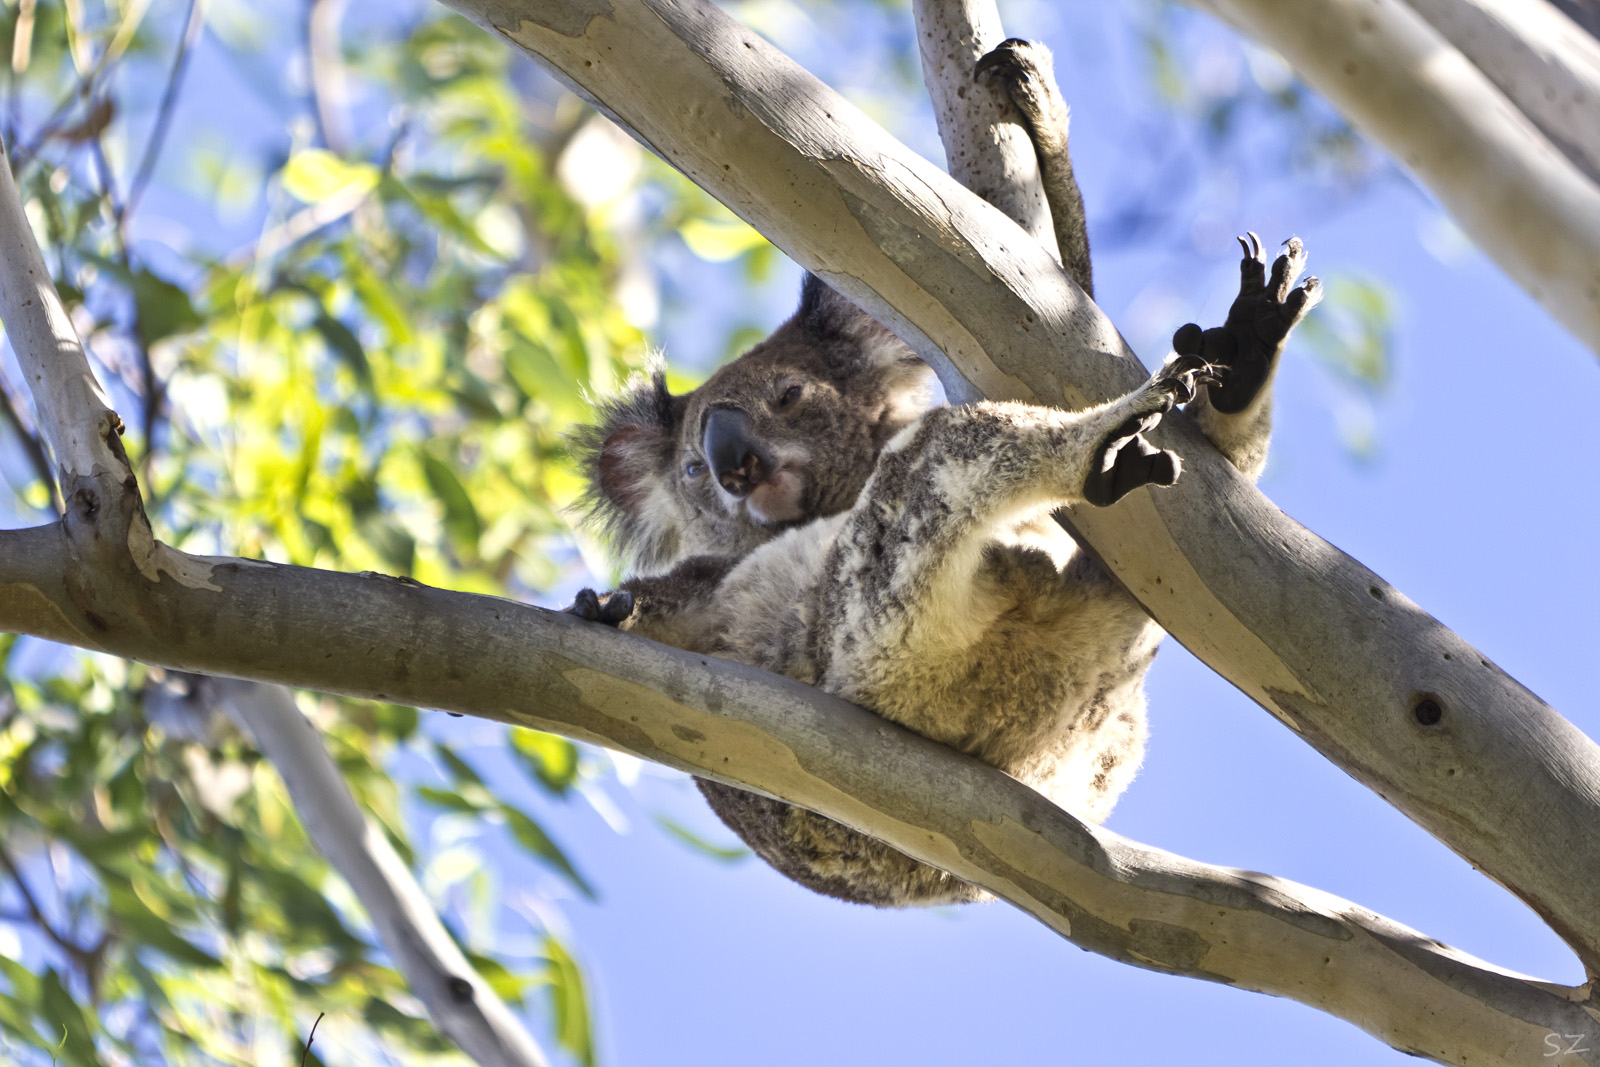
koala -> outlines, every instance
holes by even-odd
[[[1135,488],[1175,484],[1182,462],[1144,437],[1179,402],[1232,462],[1253,478],[1264,463],[1270,420],[1270,379],[1290,331],[1321,293],[1314,278],[1297,287],[1305,252],[1294,239],[1269,270],[1258,237],[1242,238],[1241,290],[1222,328],[1183,327],[1174,338],[1176,357],[1128,396],[1079,412],[1001,402],[930,408],[931,371],[891,333],[813,276],[805,278],[799,310],[773,334],[686,395],[672,396],[659,368],[598,407],[598,423],[573,439],[589,485],[583,508],[628,564],[632,576],[611,594],[581,593],[571,612],[683,648],[742,661],[816,686],[1004,770],[1083,819],[1103,821],[1139,766],[1146,734],[1143,680],[1163,633],[1124,588],[1051,520],[1052,511],[1073,502],[1109,507]],[[754,793],[701,779],[699,787],[721,819],[770,865],[804,886],[845,900],[881,906],[937,905],[982,899],[981,890],[822,816]],[[980,64],[979,76],[1002,76],[1026,116],[1048,131],[1065,112],[1032,47],[1010,42]]]

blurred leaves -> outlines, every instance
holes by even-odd
[[[749,858],[754,854],[750,850],[742,845],[718,845],[708,840],[666,815],[656,814],[655,822],[671,836],[695,851],[711,859],[724,863],[737,863]]]
[[[1335,275],[1325,279],[1326,297],[1320,306],[1297,328],[1300,336],[1332,380],[1329,396],[1343,445],[1352,457],[1365,461],[1377,457],[1378,443],[1376,407],[1393,382],[1395,308],[1392,290],[1377,278]]]
[[[353,571],[377,570],[454,588],[527,599],[582,568],[563,510],[578,491],[561,439],[590,401],[642,366],[659,284],[644,250],[677,233],[697,253],[765,271],[775,253],[750,229],[519,61],[498,41],[434,6],[366,21],[341,44],[368,139],[339,155],[308,133],[304,93],[282,91],[282,73],[303,43],[238,3],[212,3],[201,45],[255,93],[236,129],[179,112],[141,214],[124,214],[127,161],[140,158],[183,23],[182,5],[152,7],[135,32],[121,5],[73,7],[71,36],[89,67],[111,55],[91,84],[66,50],[68,7],[39,0],[1,131],[57,284],[121,413],[153,524],[179,548]],[[205,702],[162,671],[0,636],[0,846],[22,879],[0,872],[0,1059],[23,1064],[260,1064],[297,1062],[308,1021],[328,1013],[307,1062],[459,1063],[385,956],[357,902],[308,841],[275,771]],[[563,739],[522,729],[435,742],[413,708],[310,696],[306,705],[357,798],[415,867],[486,981],[545,1018],[571,1062],[595,1062],[590,1003],[574,952],[544,923],[560,897],[599,892],[548,829],[542,811],[611,766]],[[0,6],[0,41],[17,36],[20,5]],[[471,750],[487,746],[498,770],[490,785]],[[443,774],[417,786],[423,764]],[[19,448],[9,424],[0,448]]]

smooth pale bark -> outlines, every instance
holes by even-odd
[[[226,679],[215,684],[219,703],[250,737],[282,777],[297,814],[318,850],[348,883],[375,928],[379,940],[436,1027],[481,1067],[544,1067],[548,1062],[522,1024],[466,959],[407,866],[377,823],[360,809],[316,729],[296,707],[291,693],[283,687]]]
[[[9,154],[0,143],[0,308],[5,330],[35,401],[40,431],[53,454],[64,497],[72,492],[71,482],[109,472],[124,476],[131,473],[119,443],[112,440],[122,426],[91,370],[69,318],[56,295],[51,276],[33,236],[11,173]]]
[[[1287,3],[1282,0],[1187,0],[1279,52],[1298,75],[1330,101],[1361,132],[1382,146],[1438,198],[1466,233],[1556,319],[1593,350],[1600,353],[1600,188],[1526,117],[1491,80],[1403,0],[1318,0],[1314,3]],[[1563,87],[1552,82],[1550,90],[1559,97]]]
[[[1113,509],[1075,509],[1073,525],[1164,629],[1329,757],[1529,904],[1577,951],[1592,975],[1600,964],[1600,747],[1364,566],[1290,520],[1234,471],[1184,419],[1171,419],[1159,436],[1185,458],[1185,475],[1171,491],[1135,493]],[[962,378],[986,396],[1079,406],[1126,392],[1146,376],[1111,325],[1024,231],[895,140],[771,46],[709,4],[692,0],[620,0],[588,4],[558,0],[455,0],[453,6],[531,54],[621,117],[634,134],[783,248],[897,330],[962,394]],[[1442,711],[1438,722],[1424,726],[1415,710],[1429,700]]]
[[[1411,7],[1472,62],[1593,181],[1600,181],[1600,42],[1555,7],[1540,0],[1407,0]]]
[[[0,313],[39,412],[40,429],[56,455],[65,512],[61,523],[38,531],[0,533],[0,558],[16,544],[48,544],[62,566],[46,583],[57,600],[53,607],[30,589],[0,584],[0,629],[16,610],[39,623],[13,629],[109,652],[127,627],[202,626],[199,616],[165,614],[142,594],[148,590],[215,590],[210,561],[184,555],[155,540],[119,436],[123,422],[109,406],[45,267],[0,145]],[[361,813],[315,733],[282,689],[229,683],[229,704],[282,776],[308,833],[365,905],[380,940],[439,1029],[484,1067],[545,1067],[546,1062],[532,1038],[467,961],[386,838]],[[61,634],[62,623],[78,628],[77,640]]]
[[[1055,246],[1050,209],[1043,194],[1037,157],[1015,109],[998,83],[991,79],[975,80],[972,73],[978,60],[1007,38],[992,0],[914,0],[913,6],[921,64],[950,174],[1031,234],[1047,251]]]
[[[1147,848],[1077,820],[1005,774],[798,682],[658,644],[556,612],[372,574],[350,575],[240,560],[191,560],[209,579],[205,588],[145,581],[130,564],[77,570],[58,527],[0,533],[0,626],[187,671],[241,677],[490,717],[603,745],[696,774],[764,791],[833,817],[991,890],[1083,947],[1123,962],[1293,998],[1347,1019],[1397,1048],[1452,1064],[1600,1063],[1593,1055],[1539,1061],[1547,1033],[1594,1033],[1600,1018],[1581,1004],[1588,992],[1506,973],[1331,895],[1262,874],[1214,867]],[[74,601],[68,587],[93,589],[100,615],[111,600],[127,606],[115,628],[98,627]]]

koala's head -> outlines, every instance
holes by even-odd
[[[742,555],[788,528],[850,508],[889,438],[927,410],[933,373],[904,343],[822,282],[807,275],[798,312],[770,336],[684,396],[671,396],[660,367],[631,383],[621,396],[597,403],[598,425],[577,432],[572,442],[590,483],[582,507],[636,574],[659,572],[694,554]]]

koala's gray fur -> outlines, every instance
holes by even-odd
[[[808,277],[796,316],[685,397],[670,396],[659,370],[600,408],[600,423],[576,442],[590,479],[589,510],[637,575],[609,598],[580,597],[577,612],[694,651],[733,658],[805,681],[1003,769],[1084,819],[1103,820],[1139,766],[1146,734],[1142,681],[1162,633],[1127,592],[1048,518],[1053,508],[1080,501],[1106,505],[1142,484],[1172,485],[1182,465],[1142,437],[1176,401],[1186,401],[1215,445],[1252,478],[1264,463],[1273,369],[1289,330],[1317,298],[1315,279],[1293,288],[1304,258],[1297,241],[1268,271],[1253,234],[1242,265],[1241,294],[1222,329],[1178,331],[1179,357],[1132,394],[1084,412],[989,403],[927,411],[929,372],[903,344],[823,283]],[[818,892],[883,907],[977,900],[980,890],[819,815],[728,786],[702,781],[699,786],[725,823],[777,870]],[[1009,55],[987,64],[1046,104],[1032,109],[1049,119],[1054,84],[1039,87],[1035,51],[1008,41]]]

